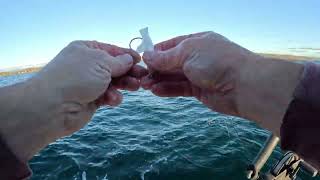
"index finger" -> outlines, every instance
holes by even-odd
[[[193,34],[185,35],[176,37],[166,41],[164,41],[155,45],[155,50],[164,51],[175,47],[181,42],[186,39],[194,37],[199,37],[208,33],[210,32],[208,31],[204,32],[202,32]]]
[[[110,54],[110,55],[115,57],[121,55],[127,54],[131,55],[134,61],[134,65],[135,64],[139,62],[141,58],[139,54],[135,51],[134,50],[125,48],[119,47],[118,46],[105,43],[103,43],[96,41],[87,41],[86,44],[91,48],[99,49],[105,51]]]

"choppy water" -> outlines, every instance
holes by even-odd
[[[198,180],[212,179],[217,180],[245,180],[245,173],[246,165],[253,159],[268,135],[268,133],[247,120],[222,115],[209,110],[194,99],[188,98],[159,98],[146,91],[141,91],[130,93],[124,92],[124,101],[121,106],[115,108],[105,107],[99,109],[89,124],[73,135],[59,140],[51,144],[32,159],[30,165],[34,174],[31,179],[36,180],[70,179],[105,180],[131,179]],[[30,78],[31,74],[6,77],[0,77],[0,87]],[[267,166],[281,156],[281,150],[277,148]],[[302,179],[310,179],[302,173]]]

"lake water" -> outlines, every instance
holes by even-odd
[[[124,102],[117,108],[103,107],[97,111],[89,124],[73,135],[56,141],[44,149],[29,162],[33,172],[32,180],[53,180],[57,179],[76,180],[107,180],[143,179],[186,180],[245,180],[245,172],[246,166],[256,155],[269,134],[267,131],[261,129],[251,122],[238,118],[227,116],[211,111],[194,99],[190,98],[159,98],[141,89],[136,92],[124,92]],[[33,74],[25,74],[16,76],[0,77],[0,87],[28,79]],[[280,157],[282,153],[278,147],[267,164],[267,168]],[[302,173],[302,179],[310,179]]]

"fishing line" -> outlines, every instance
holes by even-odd
[[[215,120],[208,120],[207,123],[210,126],[219,125],[219,127],[223,127],[226,131],[228,135],[229,140],[230,139],[232,138],[231,135],[232,134],[230,128],[232,128],[234,133],[235,138],[241,142],[243,142],[242,137],[240,137],[240,136],[237,129],[238,124],[236,124],[234,119],[232,119],[228,122],[226,121],[218,122],[216,121],[220,121],[217,119],[213,119]],[[193,165],[197,167],[209,169],[211,169],[214,167],[210,167],[197,162],[188,156],[174,149],[173,151],[181,157]],[[192,147],[194,145],[189,142],[185,140],[182,140],[184,143],[189,145],[189,147]],[[249,157],[245,157],[247,162],[248,160],[249,162]],[[239,144],[243,144],[245,143],[241,143]],[[174,143],[173,141],[172,143]],[[233,121],[235,122],[232,122]]]
[[[132,39],[131,40],[129,43],[129,47],[132,51],[133,50],[132,45],[131,46],[132,42],[134,42],[136,40],[142,40],[144,38],[140,37],[136,37]]]

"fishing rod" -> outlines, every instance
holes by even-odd
[[[318,170],[311,165],[306,162],[302,159],[296,154],[290,151],[286,152],[270,170],[266,173],[261,173],[260,171],[265,164],[276,147],[279,141],[279,139],[276,135],[272,134],[268,138],[258,154],[252,163],[252,164],[248,165],[247,170],[247,178],[250,180],[300,180],[297,174],[301,169],[308,173],[312,177],[316,177],[318,174]]]

